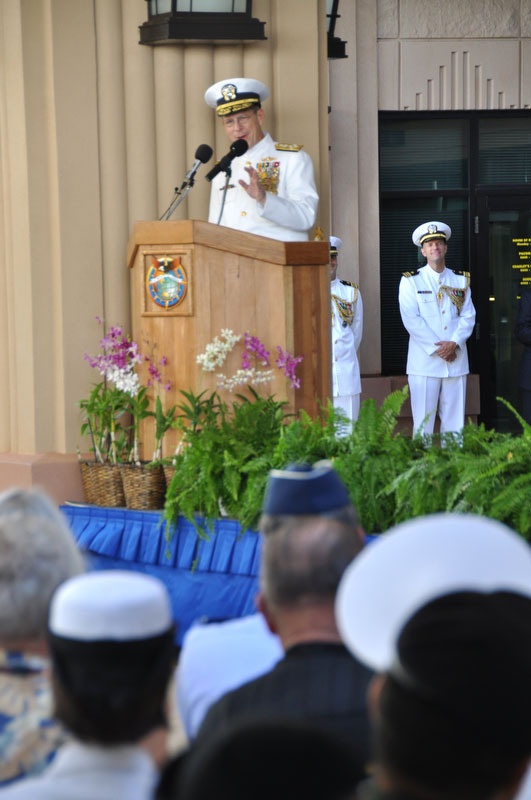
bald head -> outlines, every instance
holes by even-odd
[[[268,603],[277,607],[290,607],[315,602],[333,602],[339,581],[347,566],[363,547],[363,541],[358,528],[337,520],[323,517],[301,515],[285,518],[284,523],[272,533],[263,537],[263,546],[261,568],[261,590]]]

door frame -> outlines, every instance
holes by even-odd
[[[531,188],[509,185],[501,186],[494,187],[475,186],[475,207],[471,215],[472,233],[470,241],[473,243],[472,262],[474,266],[473,272],[472,295],[476,310],[475,349],[475,365],[479,374],[480,390],[480,421],[488,428],[496,428],[495,422],[499,415],[499,404],[496,398],[494,367],[495,352],[491,346],[490,297],[490,253],[489,230],[489,215],[491,211],[531,209]],[[515,422],[515,431],[519,431],[519,425]]]

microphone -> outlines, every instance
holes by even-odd
[[[181,191],[188,185],[192,186],[193,184],[194,178],[197,171],[201,165],[209,161],[213,153],[212,148],[206,144],[200,144],[196,150],[195,155],[195,161],[193,165],[186,175],[183,183],[181,187]]]
[[[225,155],[206,175],[206,180],[211,181],[221,172],[229,172],[231,163],[235,158],[244,154],[248,149],[248,144],[246,140],[242,139],[237,139],[230,145],[230,152]]]

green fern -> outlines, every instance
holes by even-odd
[[[489,516],[503,522],[522,534],[527,540],[531,539],[531,471],[518,476],[492,499]]]
[[[302,409],[297,418],[290,420],[282,427],[273,458],[275,468],[281,469],[292,463],[313,463],[325,459],[333,460],[345,447],[344,439],[338,436],[338,432],[348,419],[344,414],[333,406],[332,402],[328,401],[325,405],[321,406],[317,417],[313,418]]]
[[[408,386],[392,393],[385,398],[379,409],[374,399],[365,400],[361,405],[358,419],[352,428],[351,434],[342,441],[343,448],[334,461],[334,466],[347,486],[352,500],[358,511],[364,529],[372,533],[382,532],[388,529],[395,521],[395,498],[391,495],[385,495],[384,488],[410,464],[420,443],[396,432],[399,414],[408,395]]]
[[[379,409],[374,399],[367,399],[361,405],[358,419],[353,427],[351,435],[351,447],[356,445],[367,452],[380,451],[394,437],[400,412],[408,396],[408,387],[404,386],[401,390],[397,390],[387,395]]]
[[[285,401],[278,401],[271,397],[263,398],[250,388],[251,398],[239,395],[230,406],[220,400],[217,394],[196,396],[189,392],[183,394],[186,401],[178,407],[184,412],[180,425],[183,435],[181,453],[174,459],[175,474],[167,490],[164,512],[169,537],[181,515],[193,523],[200,536],[207,536],[214,530],[214,520],[224,513],[244,524],[256,525],[260,511],[262,498],[258,494],[256,477],[248,481],[254,470],[263,470],[266,478],[272,463],[272,455],[286,417]]]
[[[242,530],[256,529],[270,469],[284,468],[291,462],[314,462],[329,458],[346,486],[366,531],[371,533],[384,532],[397,523],[411,518],[440,511],[476,513],[497,519],[512,527],[524,537],[531,540],[531,427],[514,411],[522,426],[522,435],[498,433],[467,422],[460,436],[409,437],[397,431],[398,418],[408,392],[407,386],[386,397],[380,408],[372,398],[361,403],[359,418],[348,435],[338,435],[346,419],[329,401],[314,419],[302,410],[297,416],[288,416],[283,402],[261,397],[251,389],[251,398],[239,396],[229,405],[221,401],[216,393],[196,395],[185,392],[178,424],[183,436],[182,449],[174,459],[176,472],[167,492],[164,514],[169,537],[181,514],[193,523],[200,536],[209,537],[222,510],[240,523]]]

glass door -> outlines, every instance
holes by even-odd
[[[516,410],[520,411],[520,397],[518,383],[518,371],[523,347],[513,336],[520,292],[522,286],[531,286],[531,195],[484,194],[478,197],[477,239],[478,247],[478,267],[475,283],[472,287],[477,313],[476,334],[479,346],[481,401],[481,418],[485,425],[496,430],[517,433],[522,428],[510,410],[496,398],[504,397]]]

